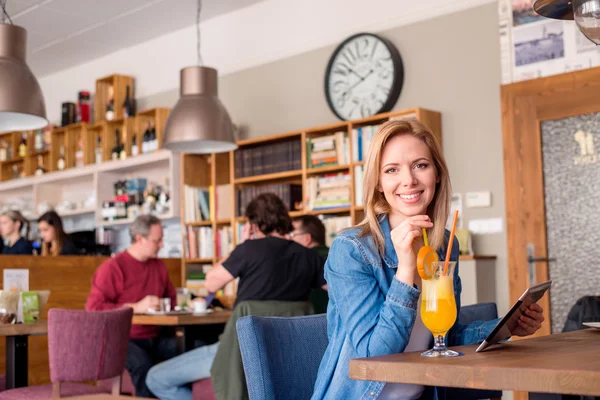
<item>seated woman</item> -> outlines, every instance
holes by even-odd
[[[325,277],[328,284],[330,299],[327,314],[329,343],[320,365],[312,399],[438,399],[436,389],[417,385],[389,384],[382,382],[351,380],[348,371],[350,359],[430,349],[433,344],[432,335],[423,324],[418,307],[421,290],[421,279],[417,273],[416,254],[423,245],[422,228],[428,229],[429,243],[440,254],[445,255],[449,240],[453,240],[451,260],[457,260],[459,253],[458,239],[449,237],[445,227],[448,218],[451,195],[450,178],[439,142],[428,128],[416,120],[386,122],[373,138],[365,164],[364,185],[365,220],[357,226],[341,233],[334,239],[325,267]],[[455,324],[448,335],[448,345],[472,344],[483,341],[498,321],[478,322],[465,326]],[[526,312],[513,335],[524,336],[532,334],[539,329],[543,320],[541,307],[533,303]],[[453,276],[457,313],[460,309],[461,284],[457,267]]]
[[[324,260],[315,252],[285,237],[294,229],[287,208],[281,199],[271,192],[260,195],[248,204],[246,211],[248,221],[243,230],[243,242],[234,249],[228,258],[214,266],[207,275],[205,286],[209,292],[216,292],[239,276],[239,280],[236,304],[251,300],[272,300],[290,302],[307,302],[312,288],[324,286],[323,270]],[[188,384],[211,376],[210,371],[220,343],[201,347],[154,366],[148,373],[145,383],[157,397],[164,400],[188,400],[193,398]]]
[[[0,234],[4,240],[7,242],[2,251],[2,255],[32,255],[32,244],[27,238],[29,234],[29,223],[19,211],[13,210],[4,212],[0,216]],[[23,230],[25,230],[24,236],[23,234]]]
[[[41,255],[46,256],[73,255],[77,255],[80,253],[66,233],[64,231],[61,218],[55,211],[48,211],[41,216],[38,220],[38,228],[43,241]]]

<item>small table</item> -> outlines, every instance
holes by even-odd
[[[48,332],[47,321],[43,320],[35,323],[23,324],[0,324],[0,336],[4,336],[6,341],[5,359],[6,361],[6,390],[20,387],[24,387],[28,385],[28,337],[34,335],[46,335]]]
[[[460,346],[452,349],[463,352],[465,356],[439,359],[421,357],[419,352],[406,353],[350,360],[349,373],[350,379],[426,385],[433,386],[491,390],[508,390],[532,392],[600,396],[600,331],[589,329],[528,339],[511,341],[481,353],[475,353],[476,345]]]
[[[144,325],[171,326],[175,327],[177,344],[177,349],[180,354],[185,352],[188,348],[186,340],[186,327],[193,325],[226,324],[233,312],[226,309],[222,311],[217,311],[200,315],[188,314],[161,315],[141,314],[133,315],[132,324]]]

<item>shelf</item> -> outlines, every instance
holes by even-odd
[[[350,212],[351,208],[349,207],[343,207],[339,208],[335,208],[319,210],[314,210],[308,211],[305,213],[311,215],[332,214],[343,213]]]
[[[17,158],[12,158],[12,159],[0,162],[1,165],[8,165],[17,163],[22,162],[26,159],[22,157],[15,157]]]
[[[112,221],[96,221],[96,225],[99,226],[115,226],[129,224],[131,223],[135,220],[131,218],[126,218],[128,219],[119,219]],[[161,215],[155,215],[158,219],[163,220],[167,220],[175,218],[178,218],[178,216],[173,216],[172,212],[167,214]]]
[[[216,221],[216,225],[226,225],[231,224],[231,219],[221,219],[223,220],[218,220]]]
[[[94,208],[90,209],[78,209],[59,212],[58,213],[61,218],[71,217],[85,215],[90,214],[94,214],[96,210]],[[41,215],[36,215],[29,219],[33,221],[34,221],[38,219]]]
[[[291,218],[295,218],[301,216],[305,214],[305,212],[301,210],[297,211],[291,211],[290,210],[289,215]]]
[[[292,132],[274,135],[266,137],[255,138],[242,140],[235,143],[240,147],[256,144],[265,144],[271,142],[297,137],[299,140],[301,136],[301,132],[297,131],[298,132]]]
[[[213,259],[211,258],[196,258],[192,259],[185,259],[185,263],[208,263],[212,264],[213,263]]]
[[[334,166],[323,167],[317,168],[313,168],[307,169],[307,174],[308,176],[321,174],[333,172],[338,172],[349,171],[351,167],[350,165],[336,165]]]
[[[353,207],[355,211],[362,211],[364,210],[364,206],[360,205],[362,206],[357,206]]]
[[[35,157],[39,155],[44,155],[49,153],[49,149],[43,149],[45,150],[35,151],[34,151],[28,154],[28,156]]]
[[[199,226],[210,226],[212,225],[212,221],[198,221],[194,222],[189,222],[185,223],[186,226],[190,226],[194,227]]]
[[[355,161],[357,162],[353,162],[352,165],[355,166],[363,166],[365,163],[365,161]]]
[[[276,173],[248,177],[240,178],[235,179],[234,184],[248,183],[252,183],[279,179],[293,177],[301,177],[302,173],[302,170],[291,170],[293,171],[288,171]]]
[[[460,255],[459,261],[460,260],[464,261],[469,260],[496,260],[497,257],[493,255]]]
[[[15,179],[11,179],[0,183],[0,192],[2,192],[10,190],[26,188],[31,189],[35,181],[35,177],[28,177]]]

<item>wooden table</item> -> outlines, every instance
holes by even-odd
[[[26,324],[0,324],[0,336],[4,336],[6,341],[6,349],[5,353],[6,365],[6,390],[26,386],[28,385],[28,337],[34,335],[46,335],[48,331],[47,320],[42,320],[36,323]]]
[[[349,373],[351,379],[426,385],[433,386],[493,390],[508,390],[532,392],[600,396],[600,331],[588,329],[579,331],[508,342],[481,353],[475,353],[476,345],[453,348],[466,354],[461,357],[437,359],[421,357],[419,352],[399,354],[350,360]]]
[[[183,353],[190,348],[186,340],[186,326],[199,325],[222,324],[226,324],[233,312],[228,310],[224,310],[200,315],[189,314],[171,315],[163,315],[137,314],[133,316],[132,324],[147,325],[170,326],[176,327],[177,348],[179,353]]]

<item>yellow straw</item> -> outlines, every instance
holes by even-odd
[[[430,246],[429,245],[427,233],[425,228],[422,228],[422,232],[424,241],[424,245],[426,246]]]

